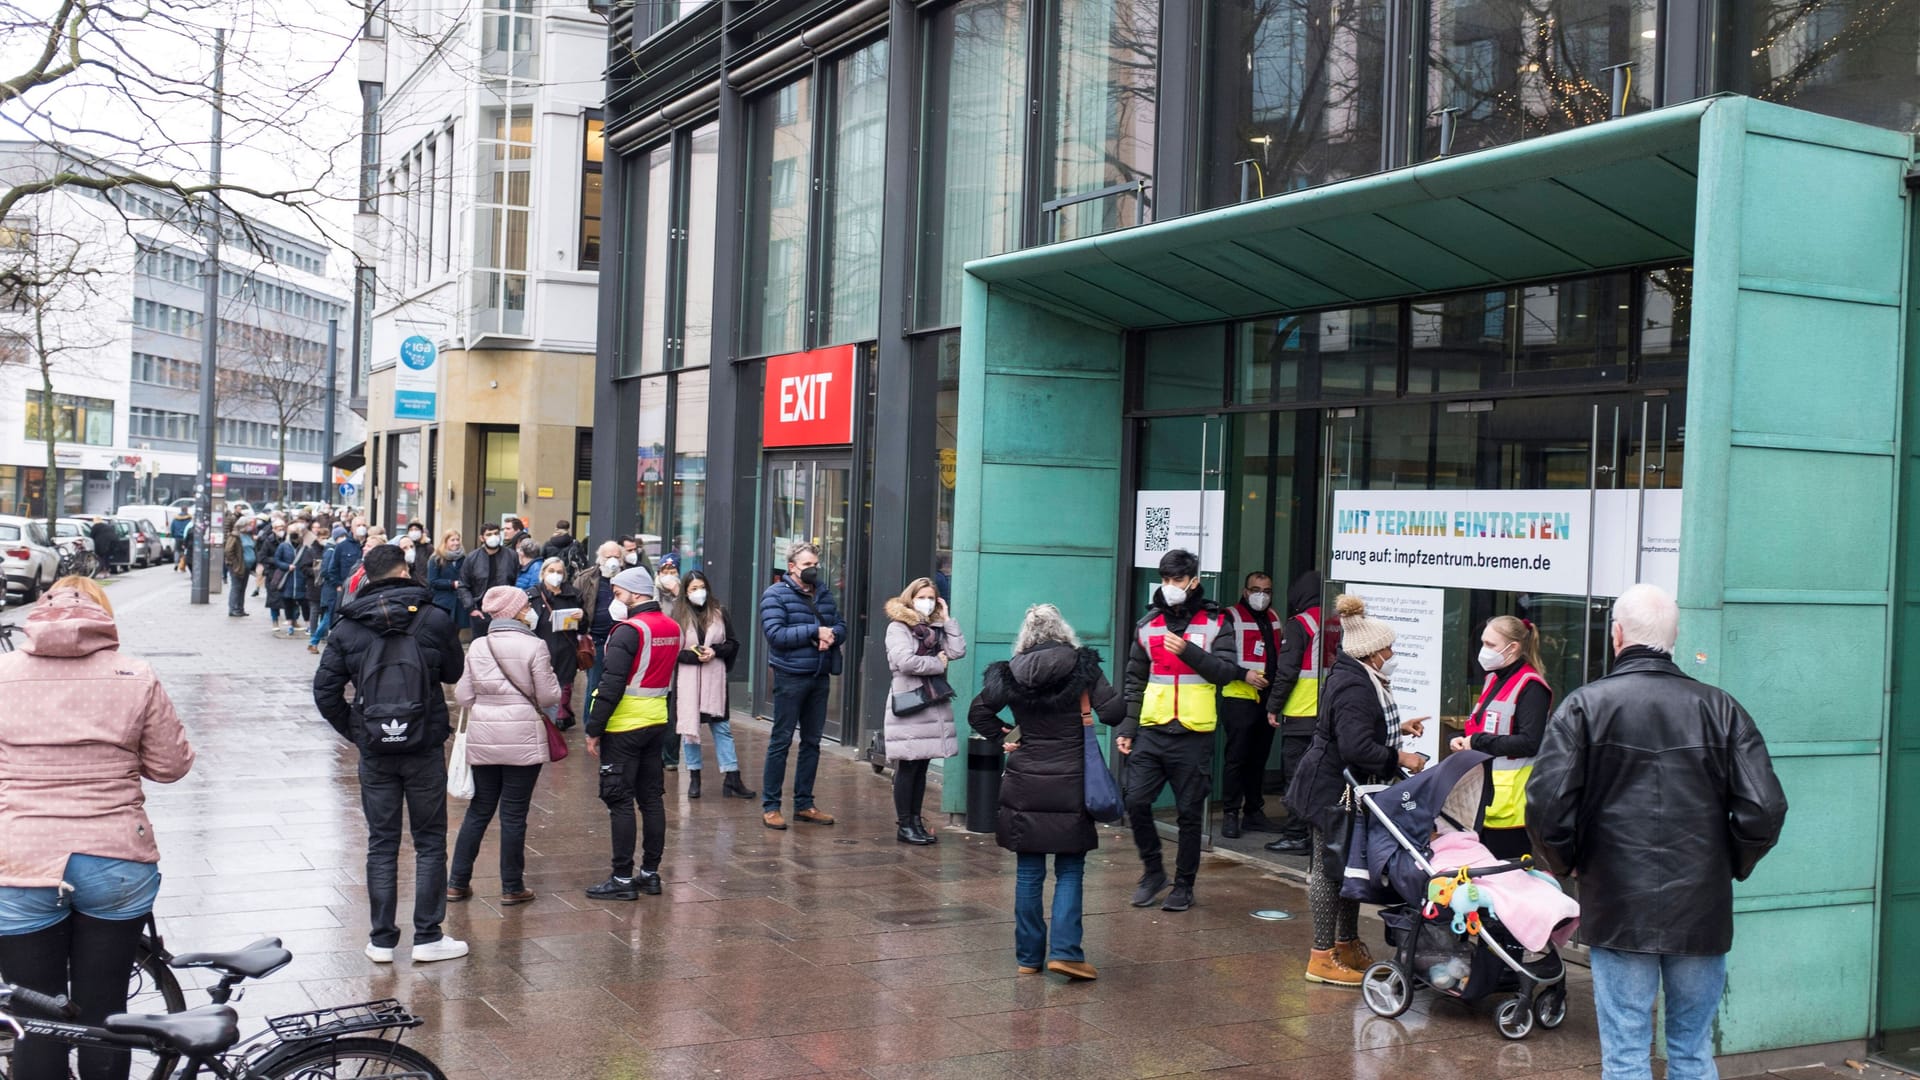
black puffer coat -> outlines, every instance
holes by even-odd
[[[1328,673],[1321,687],[1321,706],[1313,736],[1284,795],[1285,806],[1295,815],[1330,834],[1336,832],[1345,813],[1340,804],[1346,785],[1342,770],[1351,769],[1364,784],[1397,779],[1398,751],[1388,742],[1385,714],[1372,679],[1360,662],[1342,652]]]
[[[1113,726],[1124,718],[1125,700],[1101,670],[1101,658],[1095,650],[1056,643],[1039,646],[986,668],[981,692],[974,697],[968,715],[969,725],[984,738],[1000,741],[1008,730],[998,714],[1010,707],[1019,729],[1019,747],[1008,755],[1000,793],[996,838],[1001,847],[1022,854],[1084,853],[1098,847],[1095,825],[1084,806],[1084,736],[1079,701],[1083,692],[1100,721]]]
[[[1761,734],[1733,696],[1690,678],[1664,654],[1637,647],[1622,651],[1612,673],[1572,693],[1551,717],[1527,787],[1527,823],[1535,844],[1557,874],[1578,873],[1583,938],[1589,945],[1624,951],[1677,955],[1718,955],[1730,951],[1733,931],[1732,881],[1746,879],[1780,836],[1788,806]]]

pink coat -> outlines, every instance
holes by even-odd
[[[455,688],[458,705],[468,710],[467,759],[471,765],[541,765],[550,761],[543,709],[560,703],[561,691],[546,643],[519,623],[493,619],[485,636],[474,641],[467,655],[465,669]]]
[[[160,859],[152,825],[144,811],[143,778],[164,783],[177,781],[188,773],[195,759],[172,703],[149,664],[118,652],[117,628],[106,610],[72,590],[61,590],[37,603],[25,623],[31,642],[0,659],[0,795],[0,886],[58,887],[73,853],[156,864]]]

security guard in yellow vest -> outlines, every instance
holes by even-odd
[[[1331,651],[1322,639],[1321,604],[1322,580],[1317,570],[1308,570],[1295,579],[1287,592],[1287,618],[1281,628],[1283,639],[1265,705],[1269,721],[1278,725],[1281,740],[1284,782],[1290,782],[1311,741],[1319,706],[1319,684],[1326,657]],[[1282,854],[1305,855],[1309,853],[1308,824],[1292,818],[1280,830],[1280,838],[1263,846],[1269,851]]]
[[[1256,832],[1278,832],[1280,828],[1265,817],[1262,790],[1277,725],[1267,714],[1263,701],[1275,673],[1281,635],[1272,610],[1272,579],[1268,573],[1256,570],[1246,576],[1238,602],[1225,610],[1240,676],[1220,691],[1220,715],[1225,734],[1221,795],[1222,835],[1230,840],[1243,835],[1242,828]]]
[[[1151,806],[1169,783],[1175,795],[1179,837],[1173,886],[1162,906],[1167,911],[1185,911],[1191,906],[1199,859],[1205,803],[1211,787],[1213,733],[1217,725],[1217,691],[1241,676],[1224,614],[1201,594],[1200,562],[1193,553],[1176,548],[1159,561],[1161,583],[1149,611],[1135,627],[1125,678],[1127,716],[1114,742],[1126,759],[1124,799],[1144,871],[1131,902],[1136,907],[1150,906],[1168,882]]]

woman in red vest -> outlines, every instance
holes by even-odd
[[[1491,618],[1483,629],[1477,663],[1488,673],[1481,696],[1464,726],[1464,734],[1450,741],[1451,750],[1470,749],[1493,755],[1494,794],[1480,839],[1496,857],[1515,860],[1532,849],[1525,826],[1526,784],[1552,708],[1553,693],[1542,674],[1538,632],[1533,625],[1509,614]]]

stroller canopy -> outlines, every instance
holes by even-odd
[[[1432,857],[1431,838],[1435,832],[1478,831],[1483,827],[1484,815],[1493,797],[1490,754],[1468,750],[1452,753],[1438,765],[1368,796],[1374,810],[1356,816],[1341,896],[1355,901],[1384,904],[1424,902],[1430,873],[1419,864]],[[1391,830],[1382,823],[1382,816],[1394,826]]]

